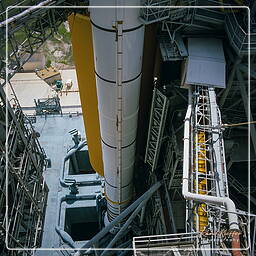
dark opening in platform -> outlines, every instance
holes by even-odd
[[[88,150],[80,150],[82,151],[78,151],[75,153],[70,157],[70,161],[68,173],[70,175],[76,175],[87,174],[91,174],[95,173],[95,172],[91,165],[89,158],[89,154]]]
[[[77,208],[68,208],[66,209],[65,220],[65,225],[64,230],[71,236],[74,241],[82,241],[89,240],[95,235],[99,232],[99,225],[97,216],[96,207],[79,207]]]

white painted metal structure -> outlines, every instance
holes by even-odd
[[[131,201],[133,193],[133,168],[135,157],[135,150],[138,112],[143,49],[144,33],[144,28],[139,19],[139,8],[90,8],[91,22],[92,23],[96,80],[100,126],[102,144],[105,184],[105,190],[108,206],[108,220],[111,221],[127,207]],[[90,6],[99,6],[103,5],[116,6],[129,5],[133,6],[141,4],[139,0],[120,1],[112,0],[106,1],[102,0],[90,0]]]
[[[191,203],[191,210],[193,217],[187,217],[187,223],[190,223],[189,228],[196,232],[201,232],[199,223],[205,218],[208,220],[205,226],[213,234],[220,234],[222,229],[222,224],[226,222],[225,213],[227,216],[230,231],[240,232],[239,221],[235,203],[228,197],[228,190],[226,182],[226,172],[224,146],[222,135],[222,131],[220,127],[221,124],[220,115],[217,121],[215,115],[217,113],[218,105],[217,107],[215,93],[213,88],[199,87],[198,85],[192,95],[190,87],[189,90],[189,104],[185,118],[184,129],[183,169],[182,193],[185,199]],[[241,255],[239,251],[240,245],[239,235],[234,233],[232,236],[231,247],[235,249],[232,253],[233,256]],[[199,160],[204,158],[204,154],[211,170],[206,170],[206,174],[199,172]],[[194,210],[197,203],[205,203],[204,210],[207,214],[206,217],[199,216],[199,210]],[[221,248],[221,239],[212,239],[213,245],[211,248]],[[206,137],[205,142],[199,141],[197,134],[199,131],[203,131]],[[206,188],[205,192],[197,185],[204,179],[206,182]],[[202,239],[202,248],[208,248],[209,245],[207,239]],[[208,119],[209,124],[199,124],[202,117]],[[204,102],[200,107],[199,98],[204,98]],[[211,251],[205,251],[205,255],[212,255]],[[208,145],[208,141],[212,144],[213,152]],[[196,152],[205,149],[204,153],[199,154]],[[200,111],[205,114],[200,116]],[[210,157],[210,154],[214,154],[214,157]],[[207,188],[211,184],[211,189]],[[205,109],[201,108],[204,104]],[[213,170],[215,175],[211,174]],[[214,122],[211,121],[213,116]],[[197,145],[195,149],[193,145]],[[218,226],[214,225],[218,222]],[[207,104],[210,103],[210,108]],[[217,174],[215,173],[221,173],[221,175]],[[210,98],[208,90],[210,92]],[[207,146],[206,148],[203,144]]]
[[[216,95],[213,87],[208,89],[209,96],[210,110],[211,116],[212,134],[212,138],[213,144],[212,144],[215,160],[215,164],[216,172],[218,176],[218,184],[216,184],[217,190],[216,188],[216,192],[217,196],[225,197],[229,197],[227,174],[225,155],[225,151],[223,138],[222,131],[220,127],[222,126],[221,114],[218,105],[217,106]]]

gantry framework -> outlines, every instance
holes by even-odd
[[[192,106],[192,114],[190,117],[189,139],[190,143],[188,158],[182,161],[188,160],[190,173],[189,179],[189,187],[193,194],[199,195],[203,198],[204,196],[229,198],[229,195],[223,136],[224,127],[221,121],[221,115],[216,100],[215,89],[204,86],[191,86],[193,91],[192,96],[189,101]],[[181,255],[197,255],[200,249],[203,255],[211,255],[211,253],[218,253],[221,255],[231,255],[228,249],[231,246],[230,241],[232,234],[229,230],[227,222],[228,218],[227,214],[228,212],[224,207],[213,203],[214,200],[210,203],[206,201],[187,200],[187,216],[186,227],[187,233],[182,234],[164,235],[159,235],[156,229],[150,230],[153,234],[153,230],[156,235],[136,237],[133,240],[133,246],[135,255]],[[253,227],[255,220],[255,215],[248,216],[248,213],[237,210],[240,232],[240,244],[243,251],[244,255],[254,255],[255,230]],[[165,172],[169,167],[171,171],[177,172],[178,160],[174,161],[175,157],[171,144],[175,144],[175,138],[170,138],[167,151],[168,159],[174,159],[171,161],[166,161],[164,165]],[[169,176],[169,179],[172,186],[175,174]],[[252,225],[252,233],[250,238],[249,221]],[[158,213],[162,210],[158,205]],[[237,181],[231,181],[237,185]],[[243,187],[239,184],[240,189]]]
[[[192,193],[204,196],[222,197],[227,198],[229,197],[225,156],[223,136],[223,130],[220,111],[216,103],[216,98],[214,89],[203,86],[196,86],[193,92],[192,101],[193,106],[191,124],[191,155],[190,159],[191,163],[190,186]],[[221,248],[221,244],[224,244],[227,239],[223,233],[224,230],[228,230],[227,225],[227,215],[225,208],[216,207],[216,205],[203,202],[192,201],[187,201],[187,223],[189,231],[200,232],[208,234],[202,241],[207,241],[205,245],[202,243],[205,248]],[[245,240],[245,247],[248,246],[246,238]],[[241,237],[247,237],[246,233]]]
[[[1,107],[0,111],[1,123],[0,132],[1,136],[0,149],[1,147],[0,196],[0,234],[1,238],[0,251],[4,255],[20,255],[19,251],[11,251],[7,252],[6,245],[10,248],[40,248],[43,229],[43,226],[48,189],[43,178],[43,171],[45,170],[47,162],[45,153],[38,141],[37,134],[34,130],[29,119],[23,113],[14,92],[9,87],[11,97],[6,98],[5,89],[10,86],[9,79],[17,72],[21,70],[23,65],[38,49],[49,37],[55,34],[59,25],[66,20],[70,9],[51,8],[38,8],[31,10],[28,8],[19,8],[18,6],[32,6],[40,4],[42,7],[54,5],[56,6],[80,4],[78,2],[60,0],[58,1],[36,1],[27,0],[23,1],[12,1],[12,5],[17,7],[11,9],[8,1],[0,1],[0,31],[1,37],[0,44],[1,48],[0,57],[0,72],[1,82],[0,93],[1,99],[0,103]],[[6,33],[8,37],[8,66],[6,60]],[[30,250],[24,250],[21,255],[31,255],[34,253]],[[6,8],[9,7],[8,14],[8,20],[6,20]],[[8,75],[6,76],[6,68],[8,68]],[[6,32],[6,25],[8,22],[8,29]],[[5,244],[5,238],[7,234],[7,239]],[[7,202],[8,207],[5,206]]]
[[[9,248],[40,248],[41,242],[46,204],[47,200],[48,189],[43,177],[43,172],[46,167],[46,156],[38,141],[38,135],[34,130],[29,120],[23,113],[13,91],[8,102],[3,87],[0,87],[0,148],[1,152],[0,159],[0,239],[0,251],[1,255],[21,255],[17,250],[7,252],[6,245]],[[25,250],[22,255],[32,255],[32,250]]]
[[[172,13],[165,9],[152,14],[151,20],[146,20],[143,12],[141,18],[145,20],[145,23],[164,21],[162,30],[166,32],[167,37],[171,43],[170,47],[176,48],[175,52],[172,48],[169,52],[175,53],[175,58],[180,54],[182,60],[187,55],[182,53],[182,46],[179,45],[180,40],[179,33],[174,33],[182,27],[187,29],[184,33],[190,33],[195,28],[210,30],[217,25],[222,26],[226,23],[226,30],[229,34],[231,44],[236,54],[227,49],[227,53],[230,57],[230,63],[228,63],[228,73],[231,73],[226,90],[217,93],[221,100],[222,113],[228,113],[228,116],[224,118],[232,123],[238,120],[245,121],[245,114],[247,117],[251,114],[252,120],[254,115],[246,111],[247,107],[248,95],[246,85],[247,65],[247,57],[242,55],[248,51],[248,35],[246,29],[242,29],[233,12],[226,15],[219,12],[191,12],[179,10],[173,10]],[[36,50],[54,31],[54,26],[66,18],[63,12],[56,15],[57,12],[51,11],[34,12],[35,15],[26,15],[19,21],[15,21],[9,36],[10,40],[9,55],[10,61],[9,66],[10,72],[9,77],[19,70],[26,61]],[[168,189],[171,190],[171,199],[180,196],[180,155],[177,146],[176,132],[181,129],[173,124],[171,128],[174,132],[162,137],[160,144],[165,144],[162,142],[167,141],[168,145],[166,153],[172,156],[170,162],[167,156],[165,169]],[[161,3],[168,5],[169,1],[154,1],[144,1],[146,5],[152,5]],[[15,38],[20,29],[25,31],[26,35],[23,42],[19,38]],[[4,58],[4,53],[1,52],[1,63],[2,77],[4,77],[5,72],[4,68],[5,64]],[[175,90],[182,100],[188,96],[176,89],[179,85],[177,82]],[[164,215],[158,210],[156,205],[153,205],[156,218]],[[244,103],[244,108],[233,111],[235,104]],[[256,135],[254,127],[252,126],[251,132],[255,142]],[[200,1],[188,1],[195,5],[200,3]],[[63,1],[54,1],[58,4],[67,4]],[[180,4],[182,1],[172,1],[172,4]],[[217,5],[220,1],[207,1]],[[24,4],[30,5],[30,1],[23,1]],[[232,179],[232,184],[237,184],[237,181]],[[4,27],[0,34],[5,35]],[[255,79],[255,72],[252,72],[252,78]],[[239,99],[239,103],[236,103],[233,98]],[[252,90],[252,96],[254,96],[256,91]],[[155,200],[159,200],[159,195],[157,195]],[[157,229],[162,229],[159,223]],[[17,119],[13,114],[13,120]],[[230,128],[232,132],[236,128]],[[170,60],[174,56],[169,56]],[[256,61],[252,58],[252,63]],[[255,23],[252,18],[252,24]],[[5,41],[2,36],[2,42]],[[35,4],[34,0],[31,4]],[[43,2],[39,0],[37,3]],[[141,11],[146,11],[146,8]],[[2,12],[3,21],[4,16]],[[197,188],[200,189],[198,184]]]

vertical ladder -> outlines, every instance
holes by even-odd
[[[207,162],[209,159],[207,149],[207,135],[206,130],[209,125],[210,120],[209,109],[209,102],[207,89],[200,88],[196,91],[195,112],[194,131],[195,129],[194,140],[194,150],[193,148],[194,156],[193,155],[194,163],[194,192],[200,194],[208,194],[208,186],[207,177],[208,173],[207,166]],[[194,226],[195,230],[202,232],[208,224],[207,207],[205,203],[201,203],[194,210]]]
[[[169,104],[169,99],[161,92],[155,86],[153,93],[153,97],[152,101],[149,128],[147,142],[145,157],[144,161],[150,165],[151,169],[152,173],[153,172],[157,165],[162,139],[168,110]]]
[[[197,165],[198,177],[197,192],[200,194],[207,194],[208,189],[207,186],[207,182],[206,177],[207,173],[206,154],[206,149],[205,140],[206,142],[205,132],[199,131],[197,135],[197,139],[198,143],[199,144],[195,145],[198,150],[196,150]],[[197,211],[199,222],[199,231],[202,232],[208,224],[208,220],[206,210],[206,204],[201,203],[198,207]]]

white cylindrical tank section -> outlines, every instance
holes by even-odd
[[[102,146],[104,170],[105,182],[105,193],[107,200],[107,212],[108,220],[111,221],[122,211],[128,206],[132,199],[133,193],[133,172],[135,157],[135,150],[140,89],[142,62],[144,34],[144,26],[139,19],[139,8],[90,8],[90,14],[92,26],[93,36],[96,81]],[[121,5],[140,6],[140,0],[128,0],[124,1],[110,0],[90,0],[90,6],[114,6]],[[117,74],[122,75],[121,102],[121,140],[121,147],[118,143],[117,126],[118,121],[117,119],[120,109],[117,109],[117,100],[120,99],[120,91],[117,90]],[[117,33],[117,24],[121,24],[122,30],[119,37]],[[119,156],[121,156],[122,162],[120,172],[118,170]]]

